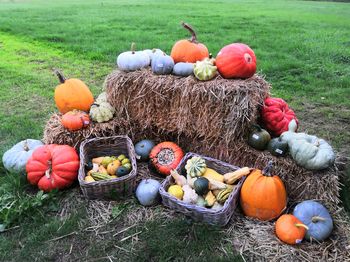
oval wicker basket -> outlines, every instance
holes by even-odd
[[[115,199],[124,198],[132,195],[136,187],[136,181],[137,169],[135,149],[131,140],[128,136],[114,136],[112,137],[106,137],[89,139],[82,142],[80,146],[80,167],[78,177],[80,187],[85,197],[92,199]],[[85,182],[86,171],[85,168],[86,164],[96,157],[103,156],[117,156],[124,153],[130,160],[132,167],[132,169],[128,175],[122,177],[92,182]]]
[[[162,203],[169,208],[175,210],[184,214],[192,218],[193,220],[219,226],[224,226],[228,223],[234,212],[237,206],[240,190],[244,181],[246,177],[242,177],[236,186],[234,190],[226,201],[222,209],[218,210],[215,210],[203,207],[197,205],[184,203],[184,202],[167,193],[168,187],[174,184],[174,180],[172,176],[168,176],[163,182],[159,190],[160,194],[162,198]],[[213,169],[222,174],[237,170],[240,168],[213,158],[202,156],[191,152],[186,154],[178,166],[177,170],[179,174],[185,174],[185,167],[187,160],[195,156],[199,156],[205,159],[206,163],[208,167]]]

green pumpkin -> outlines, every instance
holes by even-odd
[[[195,191],[198,195],[202,196],[208,193],[209,189],[209,180],[207,178],[203,177],[198,177],[194,182],[194,187]]]
[[[211,79],[215,77],[217,74],[217,68],[218,67],[214,66],[214,59],[206,58],[205,59],[201,61],[197,61],[194,65],[194,74],[196,78],[202,81],[206,81]]]
[[[280,137],[278,138],[271,139],[269,143],[268,144],[267,148],[270,153],[275,156],[283,156],[287,153],[288,149],[288,144],[285,140],[284,142]]]
[[[249,135],[248,140],[248,144],[252,147],[259,150],[264,150],[271,139],[271,137],[269,133],[264,129],[263,129],[258,125],[253,125],[253,129]]]
[[[118,168],[116,172],[116,175],[119,177],[125,176],[125,175],[129,174],[130,171],[127,167],[122,166],[118,167]]]

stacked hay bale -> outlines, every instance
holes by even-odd
[[[218,77],[211,81],[201,82],[190,76],[185,78],[169,75],[159,76],[153,74],[150,70],[145,69],[128,73],[116,70],[107,77],[105,83],[108,100],[116,110],[116,117],[107,123],[99,124],[95,123],[86,129],[74,132],[69,132],[62,127],[59,114],[53,115],[46,125],[44,139],[46,143],[68,144],[78,148],[83,139],[123,134],[129,135],[134,142],[148,137],[157,141],[171,140],[178,143],[184,150],[195,152],[225,161],[238,166],[248,166],[262,169],[270,159],[275,162],[275,171],[285,183],[288,193],[290,209],[298,202],[308,199],[315,199],[325,204],[332,214],[336,223],[336,228],[331,240],[318,244],[304,244],[298,247],[292,247],[281,244],[273,234],[273,222],[260,222],[246,218],[240,213],[231,221],[228,232],[232,238],[232,244],[243,253],[247,253],[256,259],[301,260],[338,259],[344,261],[350,254],[350,250],[345,248],[349,243],[349,227],[344,217],[344,211],[339,209],[339,171],[337,165],[325,171],[312,172],[300,167],[290,158],[277,158],[266,152],[258,151],[249,147],[245,141],[251,124],[257,121],[260,108],[264,100],[269,94],[270,86],[261,76],[257,75],[245,80],[229,80]]]

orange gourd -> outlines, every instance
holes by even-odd
[[[251,217],[256,218],[260,220],[271,220],[276,218],[285,210],[287,202],[287,195],[285,187],[281,179],[277,175],[271,175],[272,161],[270,161],[263,171],[256,169],[252,171],[245,181],[241,189],[240,196],[240,203],[243,211],[245,215]]]
[[[61,72],[55,69],[55,73],[58,77],[61,84],[56,87],[54,97],[55,102],[58,109],[63,114],[75,109],[84,111],[88,112],[94,100],[93,96],[90,90],[83,81],[74,78],[70,79],[66,79]]]
[[[89,125],[90,123],[90,119],[88,114],[82,111],[77,110],[73,110],[68,112],[63,115],[61,121],[63,126],[69,130],[72,131],[78,130],[83,128]]]
[[[293,245],[294,244],[299,244],[303,239],[308,229],[308,227],[302,223],[299,219],[292,215],[288,214],[283,214],[276,222],[275,227],[275,231],[278,238],[285,243]]]
[[[209,52],[207,48],[204,44],[198,42],[196,34],[192,27],[186,23],[182,22],[182,26],[186,29],[192,34],[192,38],[190,40],[186,39],[180,40],[176,42],[172,48],[171,52],[171,56],[173,59],[175,63],[183,62],[194,63],[202,60],[205,58],[209,57]]]

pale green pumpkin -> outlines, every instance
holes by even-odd
[[[95,102],[91,105],[90,112],[90,116],[92,120],[99,123],[106,122],[112,119],[115,112],[115,110],[107,101],[106,92],[102,92],[98,97]]]
[[[197,61],[194,65],[194,74],[196,78],[202,81],[206,81],[211,79],[215,77],[217,73],[217,68],[218,67],[214,66],[214,59],[206,58],[205,59],[201,61]]]

